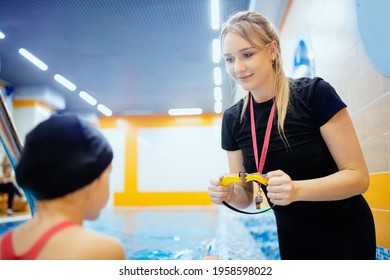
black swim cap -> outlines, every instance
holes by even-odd
[[[111,146],[101,132],[90,124],[71,114],[64,114],[62,115],[53,115],[47,120],[37,125],[32,131],[27,134],[24,147],[15,173],[17,182],[21,187],[31,192],[34,197],[39,200],[44,199],[51,199],[63,196],[83,187],[99,177],[111,162],[113,158],[113,152]]]

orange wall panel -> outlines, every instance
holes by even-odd
[[[370,185],[368,191],[364,195],[368,202],[371,208],[376,209],[390,210],[390,172],[384,172],[386,173],[370,174]]]
[[[376,234],[377,244],[379,246],[386,248],[390,248],[390,212],[385,212],[378,210],[373,209],[373,213],[374,217]]]
[[[383,172],[385,173],[370,174],[370,185],[368,191],[364,195],[372,210],[374,217],[376,231],[377,245],[386,248],[390,248],[390,172]]]

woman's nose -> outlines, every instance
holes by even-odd
[[[237,59],[235,62],[235,68],[234,66],[235,72],[236,73],[241,73],[245,71],[246,70],[246,66],[244,62],[243,64],[243,61]]]

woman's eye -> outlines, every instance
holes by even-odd
[[[254,54],[252,53],[245,53],[242,55],[246,58],[248,58],[252,56]]]
[[[225,58],[225,61],[230,63],[231,62],[234,60],[231,58]]]

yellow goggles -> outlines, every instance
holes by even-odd
[[[266,176],[257,172],[255,173],[249,173],[239,172],[241,173],[228,174],[223,177],[221,181],[221,185],[226,186],[232,183],[236,182],[241,183],[239,182],[243,182],[242,176],[244,176],[245,180],[244,181],[246,182],[255,181],[265,186],[268,185],[268,180],[263,176]]]

